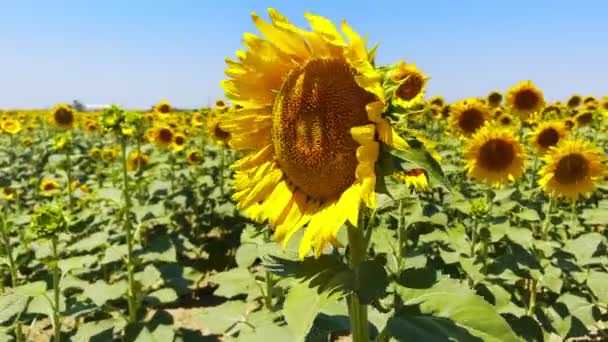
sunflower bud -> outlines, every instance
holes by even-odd
[[[59,232],[64,231],[67,227],[67,221],[62,211],[59,207],[52,205],[46,205],[36,210],[33,216],[30,224],[30,228],[37,238],[47,239],[56,236]]]
[[[471,213],[474,217],[479,218],[479,219],[484,218],[488,215],[490,211],[490,207],[488,203],[488,199],[485,197],[480,197],[482,198],[477,198],[472,201],[471,204]]]

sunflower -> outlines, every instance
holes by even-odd
[[[172,147],[173,150],[178,151],[182,151],[186,146],[186,136],[182,133],[176,133],[173,138]]]
[[[566,104],[568,108],[572,109],[576,108],[581,105],[582,101],[582,96],[577,94],[573,94],[568,100]]]
[[[231,78],[222,82],[227,98],[233,103],[244,107],[222,118],[219,127],[230,134],[230,146],[238,150],[249,151],[249,155],[235,163],[234,199],[246,215],[258,221],[268,220],[275,231],[273,236],[285,245],[295,232],[306,225],[298,254],[303,258],[313,248],[317,257],[326,246],[337,245],[336,234],[346,221],[357,226],[361,202],[370,207],[375,207],[375,163],[378,159],[380,143],[376,139],[399,148],[406,148],[405,142],[395,134],[387,120],[381,117],[385,104],[380,74],[373,68],[365,42],[345,21],[341,27],[349,42],[345,40],[336,27],[326,18],[307,13],[306,17],[312,26],[312,31],[306,31],[296,27],[274,9],[269,9],[271,24],[253,14],[253,21],[266,39],[246,33],[244,39],[247,50],[237,52],[238,62],[228,59],[226,74]]]
[[[556,104],[552,104],[547,106],[542,110],[542,118],[545,119],[556,119],[560,117],[561,115],[561,109],[560,105]]]
[[[514,180],[522,175],[524,171],[524,166],[525,154],[523,146],[518,140],[512,130],[508,128],[501,128],[490,125],[486,125],[480,129],[470,138],[466,140],[464,156],[466,161],[465,169],[467,170],[467,175],[485,183],[495,185],[504,184]]]
[[[205,121],[204,117],[201,113],[197,112],[193,114],[190,121],[192,126],[195,127],[201,127],[203,126]]]
[[[22,129],[23,127],[19,121],[11,118],[7,118],[1,122],[0,125],[0,129],[12,135],[19,133]]]
[[[154,140],[157,145],[161,147],[170,147],[173,142],[173,141],[175,134],[172,128],[168,126],[159,126],[161,127],[156,127],[154,131]]]
[[[102,150],[98,147],[92,147],[89,151],[89,155],[92,159],[97,160],[101,159],[102,157]]]
[[[393,95],[394,103],[405,108],[409,108],[422,102],[428,79],[420,70],[418,70],[415,64],[407,64],[402,61],[396,64],[395,68],[391,71],[390,76],[391,80],[396,83]]]
[[[553,121],[551,122],[544,122],[539,125],[535,129],[531,134],[529,139],[531,145],[533,145],[536,150],[539,154],[543,154],[551,147],[556,145],[567,133],[567,129],[563,122],[557,121]]]
[[[7,201],[11,201],[16,195],[16,189],[12,187],[3,187],[1,193],[3,198]]]
[[[222,129],[220,125],[221,118],[213,114],[212,114],[207,121],[207,129],[209,137],[219,146],[223,146],[229,142],[231,136],[229,132]]]
[[[539,172],[541,178],[539,182],[542,189],[552,197],[563,198],[570,200],[576,200],[580,195],[584,195],[593,191],[595,184],[605,175],[605,171],[603,163],[604,156],[601,150],[592,146],[589,142],[581,140],[562,140],[554,147],[550,149],[543,158],[545,164]]]
[[[186,158],[190,164],[197,164],[201,162],[203,158],[203,154],[201,150],[199,149],[189,149],[186,154]]]
[[[127,167],[128,171],[136,171],[140,169],[142,169],[146,167],[150,164],[150,157],[144,153],[136,152],[138,151],[133,151],[128,155],[127,162]]]
[[[498,107],[502,104],[503,98],[503,94],[498,91],[492,91],[486,98],[487,104],[492,108]]]
[[[224,101],[220,99],[219,99],[215,101],[215,110],[219,113],[223,113],[227,111],[228,107]]]
[[[171,112],[173,108],[172,109],[172,105],[169,102],[165,100],[160,100],[154,107],[154,111],[157,113],[163,114],[167,114]]]
[[[414,168],[414,169],[404,172],[396,174],[396,178],[404,182],[407,188],[414,190],[418,192],[427,191],[429,188],[428,181],[424,169],[420,168]]]
[[[608,96],[604,96],[600,104],[600,108],[604,111],[608,111]]]
[[[583,100],[583,104],[585,107],[592,106],[596,106],[600,103],[599,102],[596,97],[592,96],[586,96]]]
[[[108,161],[112,161],[116,159],[118,155],[118,149],[114,147],[107,147],[102,150],[102,156],[104,160]]]
[[[497,123],[501,126],[507,127],[510,126],[514,123],[513,119],[511,115],[507,113],[502,113],[496,120]]]
[[[48,120],[50,124],[54,126],[59,128],[70,129],[73,127],[75,120],[75,115],[71,107],[67,104],[58,104],[49,112],[48,116]]]
[[[445,101],[443,97],[441,96],[435,96],[428,101],[432,106],[434,106],[441,108],[445,105]]]
[[[59,182],[53,179],[44,179],[40,182],[39,189],[43,194],[48,195],[54,195],[60,188]]]
[[[576,124],[574,120],[570,118],[568,118],[563,121],[564,125],[564,127],[568,130],[572,130],[575,126]]]
[[[593,122],[595,114],[593,111],[583,111],[576,115],[575,119],[577,127],[581,127],[589,125]]]
[[[477,99],[468,99],[457,102],[451,106],[449,120],[452,130],[464,136],[469,136],[473,134],[485,124],[490,119],[490,111],[486,104]]]
[[[506,102],[509,109],[515,114],[519,116],[522,120],[526,120],[530,115],[538,111],[543,107],[545,102],[543,92],[530,81],[524,81],[526,82],[521,82],[508,90]]]

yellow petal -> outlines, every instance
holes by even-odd
[[[350,131],[352,138],[361,145],[366,145],[374,141],[376,130],[376,126],[373,124],[369,124],[367,125],[351,127]]]

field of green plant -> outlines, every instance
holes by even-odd
[[[313,30],[298,29],[277,12],[270,9],[270,23],[253,15],[261,35],[245,35],[245,50],[227,62],[226,97],[210,108],[183,110],[163,100],[148,110],[127,110],[115,105],[98,112],[79,112],[65,103],[49,109],[3,110],[0,115],[0,341],[520,341],[607,341],[608,333],[608,178],[605,154],[608,150],[608,98],[578,95],[549,104],[540,88],[530,81],[447,104],[441,97],[424,97],[428,78],[412,63],[400,62],[385,66],[375,65],[375,52],[346,24],[336,27],[323,17],[306,14]]]

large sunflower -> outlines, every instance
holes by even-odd
[[[467,171],[467,175],[487,184],[495,185],[504,184],[517,178],[523,174],[524,170],[525,153],[522,144],[519,142],[512,129],[506,128],[502,128],[491,125],[486,125],[479,130],[470,138],[466,140],[464,156],[466,163],[465,168]]]
[[[560,121],[552,121],[550,122],[544,122],[537,126],[531,134],[529,139],[530,143],[536,150],[539,154],[543,154],[551,147],[556,145],[567,133],[567,129],[564,123]]]
[[[502,104],[503,98],[503,94],[498,91],[491,91],[493,92],[489,93],[486,99],[488,105],[493,108],[498,107]]]
[[[575,200],[581,195],[587,194],[593,191],[595,183],[599,181],[605,172],[603,163],[604,159],[603,153],[588,142],[581,140],[562,140],[556,146],[551,148],[543,158],[545,164],[539,173],[541,175],[540,184],[543,190],[553,197]]]
[[[52,125],[59,128],[70,129],[73,127],[75,120],[75,116],[74,112],[71,107],[67,104],[57,104],[48,114],[48,122]]]
[[[240,150],[251,151],[249,155],[235,163],[234,199],[246,215],[258,221],[268,221],[275,231],[274,237],[285,244],[299,229],[306,226],[299,250],[300,257],[306,256],[313,247],[316,257],[329,245],[337,245],[336,234],[346,221],[357,226],[361,202],[370,207],[375,207],[375,166],[379,153],[379,141],[402,148],[405,142],[394,133],[387,120],[381,117],[385,104],[380,74],[373,68],[365,42],[345,21],[341,27],[348,41],[328,19],[309,13],[305,15],[313,28],[310,32],[296,27],[274,9],[269,9],[270,24],[253,13],[253,22],[266,38],[250,34],[243,36],[246,50],[237,52],[238,61],[228,60],[226,74],[231,78],[222,82],[227,97],[233,104],[243,106],[233,111],[220,122],[220,128],[231,134],[230,147]]]
[[[518,115],[522,120],[526,120],[530,115],[540,110],[544,106],[545,102],[543,92],[530,81],[524,81],[526,82],[521,82],[508,90],[506,100],[507,106],[513,113]]]
[[[464,136],[469,136],[473,134],[485,124],[490,118],[490,111],[486,104],[484,104],[480,99],[467,99],[457,102],[451,106],[449,120],[452,130]]]

